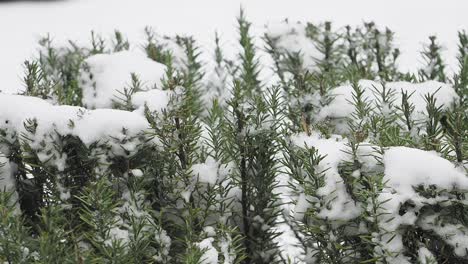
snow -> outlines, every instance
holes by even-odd
[[[27,118],[25,117],[29,115],[35,111],[40,111],[35,114],[41,114],[44,108],[45,109],[51,106],[45,101],[35,97],[26,97],[14,95],[0,94],[0,107],[1,111],[0,120],[1,128],[6,130],[7,134],[6,139],[12,142],[16,139],[17,133],[16,133],[23,124],[23,121]]]
[[[182,71],[186,69],[186,66],[188,62],[188,58],[183,47],[173,38],[156,35],[155,38],[155,44],[161,47],[163,51],[168,51],[170,54],[172,58],[172,66],[174,66],[177,70]]]
[[[110,228],[108,236],[109,236],[109,239],[105,241],[104,240],[104,244],[110,247],[111,246],[113,241],[118,241],[124,245],[125,245],[130,242],[130,238],[128,230],[121,229],[117,227],[113,227],[111,228]]]
[[[284,222],[284,219],[281,217],[275,229],[280,235],[273,240],[277,243],[282,258],[288,260],[292,263],[301,264],[306,263],[304,259],[305,251],[303,247],[301,246],[300,241],[296,236],[294,232],[289,224]]]
[[[133,176],[138,178],[143,176],[144,174],[142,170],[138,169],[134,169],[132,170],[131,171],[131,172]]]
[[[171,97],[173,93],[169,91],[165,90],[155,89],[147,91],[143,91],[137,92],[132,95],[131,100],[132,105],[136,108],[138,112],[143,113],[146,105],[150,111],[155,112],[162,112],[168,105]]]
[[[306,69],[313,69],[320,55],[314,45],[305,37],[305,21],[321,22],[330,18],[340,26],[350,23],[358,24],[364,19],[375,19],[379,26],[387,26],[396,31],[403,54],[400,66],[413,71],[420,63],[417,52],[428,35],[435,32],[442,36],[442,42],[449,47],[443,52],[448,54],[449,70],[455,70],[456,30],[467,24],[468,20],[456,5],[431,6],[431,1],[404,3],[406,8],[401,8],[402,0],[398,0],[384,8],[379,7],[369,0],[361,1],[367,8],[350,8],[360,4],[334,0],[319,4],[308,1],[298,1],[293,4],[262,0],[222,2],[211,0],[203,3],[177,0],[162,4],[141,0],[129,3],[119,0],[77,0],[55,3],[0,5],[0,22],[5,22],[22,13],[31,19],[17,21],[15,32],[0,47],[1,89],[8,92],[21,91],[19,79],[21,61],[29,57],[38,35],[48,32],[62,43],[69,38],[84,42],[92,28],[105,34],[116,28],[128,34],[129,39],[134,40],[129,51],[94,55],[84,61],[86,67],[80,72],[80,84],[83,89],[83,107],[59,106],[38,98],[0,93],[0,130],[6,131],[6,140],[28,143],[40,161],[56,167],[59,172],[66,169],[67,156],[55,148],[53,143],[60,142],[63,136],[77,136],[88,148],[96,143],[109,145],[107,156],[130,156],[139,149],[149,125],[144,116],[144,109],[161,113],[182,92],[184,88],[178,87],[173,91],[162,90],[161,84],[167,67],[150,59],[143,53],[140,45],[144,26],[155,25],[158,34],[155,42],[173,55],[175,68],[184,72],[188,60],[187,55],[174,38],[161,37],[158,33],[180,34],[194,34],[204,52],[201,56],[208,78],[207,82],[208,92],[203,95],[206,103],[215,98],[226,99],[227,92],[220,89],[232,81],[221,68],[211,70],[205,58],[212,55],[212,36],[215,28],[222,30],[223,46],[228,58],[233,58],[237,48],[237,35],[234,23],[240,2],[244,3],[249,21],[253,21],[253,31],[257,37],[266,32],[277,40],[276,44],[281,50],[303,53]],[[404,249],[401,228],[412,224],[434,232],[455,248],[455,254],[465,257],[468,247],[466,226],[454,223],[442,225],[439,221],[441,214],[421,212],[423,206],[453,201],[450,190],[468,190],[468,179],[464,171],[441,157],[437,153],[403,147],[386,148],[382,157],[383,164],[378,164],[372,155],[377,155],[371,145],[363,141],[358,150],[358,160],[364,165],[350,175],[356,178],[369,171],[383,173],[385,187],[378,197],[382,204],[379,222],[381,233],[372,233],[372,239],[377,244],[375,251],[400,252]],[[296,263],[305,263],[309,249],[303,248],[293,229],[293,221],[303,221],[305,212],[312,207],[317,210],[317,216],[337,226],[359,220],[365,208],[360,202],[354,201],[340,173],[340,165],[350,160],[348,140],[339,135],[324,136],[314,132],[310,135],[303,133],[291,136],[292,142],[299,147],[314,147],[323,158],[315,169],[323,175],[324,183],[312,197],[300,189],[297,194],[282,186],[276,190],[284,204],[276,226],[268,226],[260,216],[253,219],[265,229],[272,228],[281,234],[275,239],[284,258]],[[433,81],[421,83],[389,82],[384,85],[395,92],[394,103],[380,104],[374,90],[382,91],[382,83],[362,79],[359,83],[374,110],[388,115],[397,110],[403,91],[413,94],[410,101],[415,107],[414,120],[423,120],[427,114],[423,96],[437,92],[437,105],[447,110],[458,97],[450,85]],[[315,121],[348,118],[355,108],[351,103],[353,92],[351,85],[345,84],[331,90],[332,100],[330,104],[320,108]],[[202,183],[224,187],[231,182],[223,180],[231,169],[209,156],[205,161],[192,165],[192,176]],[[222,238],[214,246],[216,233],[214,227],[204,227],[207,237],[196,244],[203,251],[202,262],[207,264],[218,263],[218,255],[222,254],[227,261],[233,257],[229,247],[230,237]],[[134,93],[129,100],[134,112],[109,109],[125,89],[131,86],[131,74],[137,75],[142,84],[141,90]],[[3,155],[9,154],[8,145],[0,144],[0,189],[15,190],[12,166]],[[145,216],[142,207],[143,194],[125,190],[120,213],[128,212],[136,216]],[[158,260],[169,254],[171,240],[164,230],[157,230],[155,237],[162,247]],[[131,231],[115,226],[110,229],[109,238],[127,243]],[[414,189],[421,186],[443,190],[436,198],[426,198]],[[420,247],[418,255],[421,264],[434,257],[426,247]],[[193,186],[189,186],[179,193],[188,204],[193,191]],[[402,254],[392,257],[390,263],[409,263],[408,258]],[[263,51],[259,51],[261,63],[268,68],[271,62]],[[70,198],[70,192],[58,184],[62,201]],[[240,190],[230,186],[228,199],[240,196]],[[278,175],[278,181],[285,186],[290,182],[287,174]],[[144,171],[134,168],[129,175],[139,178],[144,176]],[[399,211],[407,201],[415,205],[400,215]],[[320,98],[310,94],[301,100],[313,100],[316,106]],[[0,23],[1,32],[14,32],[9,28],[4,30],[5,23]],[[441,14],[447,17],[442,21],[433,18]],[[277,23],[287,16],[290,20],[285,23]],[[224,222],[227,217],[222,215],[219,222]],[[67,26],[55,21],[68,21]],[[106,19],[101,13],[106,7]],[[338,133],[344,125],[338,123]],[[262,47],[264,43],[257,41],[257,46]],[[269,78],[268,71],[262,77]]]
[[[440,215],[436,214],[425,218],[420,221],[419,225],[425,230],[429,230],[435,232],[439,236],[444,239],[447,243],[453,247],[455,254],[461,257],[466,256],[468,251],[468,241],[466,238],[468,233],[468,229],[464,225],[460,224],[449,224],[445,223],[441,224],[438,218]]]
[[[18,194],[16,191],[16,186],[15,179],[12,173],[12,168],[11,168],[9,160],[4,156],[2,152],[0,152],[0,192],[13,192],[13,194],[10,201],[11,201],[11,205],[15,204],[15,213],[19,213],[20,212],[20,208],[18,203],[17,202],[18,198]]]
[[[400,81],[398,82],[389,82],[385,83],[386,91],[391,91],[394,93],[392,105],[382,105],[379,100],[381,99],[379,94],[384,89],[381,83],[369,80],[359,80],[359,86],[364,92],[363,96],[373,109],[373,111],[387,116],[390,112],[396,112],[401,103],[403,92],[407,92],[408,95],[412,94],[408,101],[414,105],[414,111],[412,117],[413,120],[423,121],[427,115],[426,104],[424,97],[426,95],[436,93],[436,106],[442,108],[442,110],[449,109],[458,98],[457,94],[451,85],[435,81],[428,81],[420,83],[413,83]],[[351,116],[355,109],[353,103],[353,96],[354,92],[353,87],[349,84],[347,84],[331,89],[330,95],[333,99],[329,104],[321,108],[316,117],[316,122],[324,121],[326,118],[341,119]],[[338,131],[343,130],[338,122],[336,126]],[[383,110],[378,110],[380,106]]]
[[[417,210],[425,204],[434,204],[438,200],[421,197],[413,188],[421,185],[427,187],[433,185],[440,189],[448,190],[452,190],[456,188],[464,190],[468,188],[468,179],[464,173],[460,171],[450,162],[440,157],[435,153],[421,150],[403,147],[393,147],[386,151],[383,157],[383,161],[385,165],[385,174],[384,179],[387,183],[386,191],[381,194],[380,199],[382,201],[392,198],[390,201],[386,202],[384,206],[386,211],[396,218],[385,224],[385,228],[389,230],[396,230],[400,224],[413,224],[416,219],[414,212],[410,212],[402,216],[398,216],[398,211],[403,203],[410,200],[415,204]]]
[[[155,242],[156,242],[160,245],[160,249],[156,256],[152,257],[157,261],[161,262],[163,261],[169,256],[169,252],[171,245],[172,241],[165,230],[159,228],[155,234]]]
[[[206,105],[210,105],[214,99],[217,99],[221,106],[223,106],[230,96],[230,92],[228,88],[232,82],[232,76],[228,74],[227,68],[228,66],[226,62],[221,62],[220,64],[211,67],[207,67],[207,74],[205,79],[205,83],[202,89],[203,92],[201,96],[203,101]]]
[[[418,254],[419,262],[422,264],[432,264],[437,263],[437,262],[434,256],[427,248],[423,247],[422,247],[418,250]]]
[[[19,134],[27,136],[29,145],[37,151],[38,158],[42,161],[54,162],[55,166],[62,171],[65,167],[66,154],[58,152],[52,143],[60,141],[59,135],[63,136],[70,135],[78,137],[87,147],[94,143],[106,143],[110,145],[111,155],[125,156],[130,155],[138,150],[139,138],[149,126],[145,118],[139,114],[121,110],[107,109],[88,110],[83,108],[71,106],[60,106],[52,105],[41,99],[27,96],[0,94],[0,129],[5,130],[7,139],[11,142],[18,140],[24,141],[26,138],[18,138]],[[38,123],[31,123],[35,128],[30,132],[24,124],[34,120]],[[9,152],[4,146],[0,146],[1,150]]]
[[[292,136],[292,142],[298,146],[303,147],[313,147],[317,150],[319,155],[325,156],[316,169],[318,173],[324,172],[324,177],[325,185],[317,189],[317,194],[325,199],[324,204],[330,205],[321,207],[318,216],[325,219],[344,221],[356,218],[361,214],[361,209],[359,204],[353,202],[351,197],[346,190],[346,187],[339,173],[338,165],[349,158],[345,152],[347,140],[342,138],[338,135],[334,135],[330,138],[322,138],[319,134],[315,133],[309,136],[304,133]],[[295,210],[297,219],[302,218],[304,213],[308,206],[306,202],[307,198],[313,202],[313,198],[301,196]]]
[[[374,20],[378,25],[387,26],[396,32],[396,40],[402,52],[399,63],[402,69],[415,70],[422,62],[418,53],[429,35],[436,34],[446,48],[443,53],[448,60],[448,70],[458,69],[455,57],[457,46],[457,31],[466,27],[468,20],[464,13],[468,6],[467,1],[456,1],[442,2],[435,0],[416,0],[412,1],[396,0],[389,3],[382,3],[371,0],[362,0],[356,3],[344,0],[333,0],[317,2],[306,0],[298,0],[292,4],[286,1],[274,0],[249,0],[223,1],[209,0],[203,1],[175,0],[168,2],[145,0],[126,1],[122,0],[71,0],[67,1],[43,1],[0,3],[0,31],[9,36],[0,45],[0,71],[2,75],[1,91],[14,92],[24,88],[21,82],[22,72],[22,61],[34,55],[39,37],[49,33],[56,43],[65,43],[69,39],[75,40],[79,43],[89,42],[91,29],[106,36],[112,35],[114,30],[118,29],[137,43],[131,43],[131,50],[137,50],[144,37],[142,33],[145,26],[152,26],[159,34],[192,34],[202,45],[205,56],[211,56],[215,30],[220,33],[222,45],[228,55],[234,54],[238,36],[234,18],[238,15],[241,4],[245,8],[247,16],[253,24],[252,29],[257,36],[262,36],[264,32],[264,25],[268,23],[276,23],[288,18],[291,24],[297,21],[318,23],[327,20],[332,20],[337,28],[348,24],[356,25],[366,21]],[[257,46],[264,47],[259,42]]]
[[[145,195],[141,192],[133,192],[129,190],[125,190],[124,192],[123,190],[122,197],[123,203],[119,208],[119,212],[122,213],[127,213],[127,214],[140,219],[150,219],[150,215],[145,211],[143,209],[145,205]],[[147,229],[146,226],[145,229]]]
[[[219,242],[220,254],[223,256],[224,260],[223,264],[227,264],[234,263],[235,261],[236,255],[233,251],[231,247],[232,242],[232,238],[227,234],[226,237],[222,237]]]
[[[184,199],[185,203],[189,203],[191,195],[192,195],[191,190],[183,190],[185,191],[181,191],[180,194],[183,199]]]
[[[205,239],[198,243],[198,247],[202,250],[204,251],[202,256],[201,259],[201,264],[217,264],[218,262],[218,253],[216,249],[213,245],[214,239],[210,237]]]
[[[468,179],[464,173],[460,171],[449,161],[439,157],[437,153],[404,147],[393,147],[385,152],[383,159],[385,166],[385,179],[387,181],[387,186],[402,194],[408,195],[413,194],[412,187],[420,185],[428,186],[433,184],[440,188],[449,190],[455,188],[459,188],[464,189],[468,188]]]
[[[78,120],[75,122],[75,126],[73,134],[77,135],[88,146],[93,143],[107,137],[111,136],[120,140],[122,140],[129,136],[136,135],[148,128],[148,123],[143,117],[130,112],[111,109],[99,109],[91,111],[87,111],[82,116],[78,116]],[[125,128],[125,132],[121,131]]]
[[[99,54],[88,57],[84,62],[86,68],[80,72],[80,84],[83,91],[83,97],[82,102],[85,107],[90,109],[99,108],[110,108],[117,97],[122,97],[123,89],[128,87],[131,83],[131,74],[135,74],[143,85],[142,90],[148,90],[152,88],[161,86],[161,80],[164,75],[166,70],[165,66],[150,59],[142,52],[122,51],[117,53],[107,54]]]
[[[294,219],[298,220],[302,220],[310,206],[310,202],[318,200],[311,197],[307,197],[304,193],[300,193],[298,197],[295,205],[294,212]]]
[[[192,172],[196,178],[198,178],[200,182],[207,183],[211,185],[213,185],[217,182],[218,174],[219,163],[211,157],[208,157],[205,163],[195,164],[192,167]]]
[[[457,202],[456,198],[448,193],[453,190],[468,191],[468,179],[465,171],[433,152],[404,147],[390,147],[385,150],[382,157],[385,188],[378,194],[379,208],[379,227],[382,232],[377,234],[373,234],[373,240],[377,243],[376,252],[382,251],[389,252],[402,252],[404,247],[401,229],[405,226],[411,226],[418,225],[425,230],[433,230],[449,244],[455,247],[455,253],[460,256],[465,256],[468,245],[465,240],[468,229],[461,224],[442,224],[437,220],[438,214],[422,214],[421,207],[453,201]],[[316,191],[318,197],[312,197],[302,193],[297,198],[294,212],[296,220],[301,220],[305,211],[313,205],[318,210],[317,216],[338,223],[351,220],[361,215],[362,210],[367,210],[350,196],[338,171],[338,165],[350,158],[347,153],[347,140],[333,134],[330,138],[323,138],[318,134],[307,135],[302,133],[292,136],[292,142],[301,147],[314,147],[321,156],[326,155],[316,168],[317,171],[324,171],[323,175],[325,184]],[[363,165],[360,170],[353,172],[354,177],[364,171],[381,172],[380,166],[370,154],[377,155],[370,144],[363,143],[358,149],[358,159]],[[444,190],[435,197],[425,197],[414,189],[419,186]],[[409,263],[407,258],[400,254],[386,259],[392,263]],[[321,208],[317,202],[319,197],[330,203],[330,208]],[[402,206],[408,202],[413,205],[401,214]]]
[[[442,106],[442,109],[447,109],[459,97],[451,85],[435,81],[430,81],[419,83],[401,82],[391,82],[385,83],[386,89],[394,92],[394,106],[400,104],[403,91],[408,93],[408,95],[413,93],[409,100],[414,106],[416,112],[422,113],[426,113],[426,103],[424,100],[424,96],[428,94],[434,94],[437,90],[437,106]],[[331,91],[331,95],[333,99],[330,104],[322,108],[319,113],[318,120],[323,120],[327,117],[336,118],[344,118],[349,116],[353,113],[354,109],[352,102],[352,98],[354,91],[350,84],[333,88]],[[375,108],[377,107],[379,97],[376,91],[381,92],[383,88],[381,83],[369,80],[360,80],[359,85],[364,91],[364,98],[368,99],[369,103]],[[389,109],[387,105],[387,111],[396,109]]]
[[[292,54],[300,54],[304,61],[304,67],[308,70],[314,70],[316,65],[317,60],[322,59],[323,55],[317,48],[313,42],[306,35],[306,31],[305,25],[299,22],[295,23],[284,22],[282,23],[271,23],[266,26],[266,34],[276,43],[274,44],[280,52],[284,52]]]
[[[15,185],[14,180],[11,174],[11,170],[9,165],[9,161],[0,151],[0,189],[1,191],[5,190],[7,191],[11,191],[15,189]]]
[[[396,232],[401,226],[410,225],[414,225],[418,219],[419,210],[426,205],[438,203],[452,199],[450,196],[440,194],[434,198],[425,198],[413,189],[419,186],[429,187],[434,186],[439,190],[445,190],[450,191],[455,189],[462,190],[468,190],[468,179],[465,173],[458,169],[450,162],[440,157],[436,153],[404,147],[392,147],[387,150],[383,156],[383,161],[385,168],[384,175],[384,179],[386,186],[378,198],[382,203],[381,229],[390,232]],[[452,225],[447,225],[444,230],[442,227],[433,230],[442,234],[454,233],[455,237],[443,236],[445,240],[454,244],[458,243],[455,252],[464,256],[464,247],[468,246],[466,243],[460,244],[460,240],[466,240],[466,235],[455,231]],[[403,248],[402,238],[401,234],[397,233],[391,242],[384,242],[384,248],[392,252],[400,252]],[[406,202],[411,202],[415,207],[408,209],[402,216],[399,212],[400,208]],[[430,229],[431,225],[427,224],[428,218],[422,220],[422,227],[426,229]],[[383,235],[382,241],[386,241],[393,235],[391,233]],[[430,215],[429,220],[435,217]]]

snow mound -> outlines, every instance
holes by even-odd
[[[131,74],[136,74],[143,85],[142,90],[148,90],[152,88],[161,86],[161,80],[165,73],[167,67],[162,64],[149,59],[146,55],[140,52],[125,51],[109,54],[99,54],[88,57],[85,61],[85,69],[80,72],[80,82],[83,92],[83,97],[82,102],[85,107],[90,109],[101,108],[111,108],[114,100],[119,97],[124,88],[129,86],[131,82]]]
[[[342,136],[333,135],[329,138],[323,138],[318,134],[313,134],[309,136],[303,133],[291,137],[292,141],[295,145],[302,147],[312,147],[316,149],[319,155],[324,156],[323,160],[319,164],[317,168],[317,172],[324,172],[324,177],[325,185],[317,189],[317,194],[325,198],[327,206],[321,207],[318,216],[324,219],[346,221],[355,218],[361,214],[360,203],[355,203],[349,193],[347,192],[345,184],[339,173],[339,165],[351,157],[346,153],[348,140],[340,137]],[[301,195],[296,205],[295,212],[295,217],[301,219],[314,198],[308,197]],[[360,149],[359,157],[366,166],[375,166],[375,161],[369,156],[373,151],[371,146],[367,146],[363,145]]]
[[[413,187],[420,185],[435,185],[440,188],[445,189],[452,189],[456,187],[464,189],[468,187],[468,179],[465,174],[460,171],[449,161],[438,156],[436,152],[431,152],[405,147],[393,147],[385,152],[383,159],[385,166],[385,175],[384,179],[388,181],[386,185],[398,192],[406,194],[411,194]]]
[[[194,164],[192,167],[192,173],[194,177],[198,178],[200,182],[201,182],[213,185],[217,182],[218,178],[218,172],[220,165],[216,160],[211,157],[208,157],[205,163]]]
[[[41,162],[52,162],[60,171],[65,168],[66,155],[56,148],[56,143],[62,141],[65,136],[76,136],[88,147],[95,143],[108,144],[109,156],[129,156],[138,149],[138,144],[142,142],[144,137],[144,132],[149,126],[147,120],[139,114],[121,110],[107,109],[88,110],[84,108],[71,106],[60,106],[52,105],[38,98],[16,95],[0,94],[0,129],[3,133],[6,140],[13,144],[17,139],[21,143],[27,143],[36,153]],[[0,144],[0,148],[4,153],[8,153],[8,147]]]
[[[214,239],[210,237],[205,239],[200,242],[199,242],[197,246],[203,251],[203,255],[200,259],[202,264],[217,264],[218,262],[218,252],[214,246],[213,245]]]
[[[458,199],[447,192],[455,190],[468,190],[468,180],[467,175],[456,167],[450,162],[440,157],[436,153],[405,147],[391,147],[383,154],[383,162],[385,167],[384,176],[385,187],[377,199],[382,202],[380,228],[389,232],[382,235],[383,248],[391,252],[401,252],[404,247],[400,228],[417,224],[424,229],[431,229],[440,234],[448,243],[453,245],[457,254],[463,256],[468,248],[468,243],[458,243],[461,237],[466,241],[466,234],[460,234],[454,231],[458,225],[444,224],[445,230],[438,227],[442,222],[433,220],[438,216],[430,211],[423,213],[421,209],[425,206],[440,204],[447,204]],[[435,189],[442,191],[433,196],[423,195],[414,189],[421,187],[427,190]],[[388,239],[394,235],[394,239]]]
[[[154,89],[147,91],[142,91],[134,93],[131,98],[132,105],[138,110],[136,111],[143,113],[146,105],[150,111],[155,112],[160,112],[165,109],[168,105],[171,97],[173,93],[169,91],[156,89]]]
[[[360,80],[359,85],[364,92],[364,98],[366,98],[375,111],[379,111],[377,107],[381,107],[384,115],[392,111],[397,111],[396,106],[401,106],[402,94],[406,92],[413,95],[408,99],[414,106],[413,120],[422,120],[427,115],[426,108],[426,103],[424,99],[425,95],[436,93],[436,105],[442,107],[442,109],[448,109],[455,100],[459,97],[451,85],[435,81],[429,81],[421,83],[399,82],[389,82],[385,84],[386,90],[390,90],[394,93],[393,104],[384,106],[379,103],[379,93],[384,89],[381,83],[369,80]],[[347,84],[335,88],[330,91],[330,95],[333,99],[329,104],[321,108],[316,118],[319,123],[327,118],[340,119],[348,117],[354,112],[354,105],[352,104],[354,91],[351,85]]]
[[[371,200],[359,201],[352,196],[353,191],[347,188],[344,177],[340,174],[340,166],[343,162],[352,160],[349,150],[349,143],[347,139],[335,135],[325,138],[316,133],[309,136],[303,133],[292,136],[291,140],[296,146],[314,148],[323,158],[316,167],[316,172],[322,172],[324,182],[315,192],[314,196],[303,193],[298,194],[293,214],[296,220],[302,220],[306,211],[310,208],[315,208],[316,216],[336,224],[341,225],[358,220],[364,214],[377,214],[376,221],[379,231],[371,233],[372,239],[376,244],[375,253],[384,254],[389,263],[410,263],[409,258],[402,254],[405,250],[403,239],[408,226],[415,226],[434,233],[443,239],[448,244],[454,247],[455,254],[462,257],[466,256],[468,251],[468,244],[466,240],[467,228],[461,223],[457,223],[455,219],[447,219],[447,214],[439,208],[450,208],[450,205],[466,204],[466,198],[455,193],[465,193],[468,189],[468,178],[463,168],[458,168],[448,160],[441,157],[435,152],[403,147],[392,147],[385,149],[382,155],[374,149],[375,147],[365,142],[360,144],[357,150],[357,158],[361,166],[350,176],[382,177],[383,187],[377,191],[377,209],[373,209]],[[366,231],[364,220],[359,227]],[[429,256],[423,251],[419,253],[424,257]],[[358,189],[364,186],[353,186]]]
[[[385,167],[385,173],[384,180],[387,186],[380,196],[382,202],[390,198],[392,199],[385,203],[385,210],[395,217],[392,221],[385,223],[386,229],[396,230],[400,224],[414,224],[417,215],[413,213],[423,206],[441,201],[434,198],[427,198],[420,195],[414,188],[421,186],[428,188],[434,185],[437,189],[448,190],[461,189],[468,190],[468,179],[466,175],[455,167],[451,162],[440,157],[435,152],[431,152],[405,147],[392,147],[386,151],[383,156],[383,160]],[[402,204],[410,200],[415,209],[401,216],[398,213]]]
[[[299,22],[295,23],[281,22],[283,23],[271,23],[266,26],[266,35],[273,41],[275,46],[279,52],[287,54],[301,54],[302,56],[305,69],[311,70],[316,69],[317,60],[322,59],[323,55],[317,48],[311,38],[307,37],[306,32],[306,26]]]

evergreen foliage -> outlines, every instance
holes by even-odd
[[[139,113],[149,127],[136,133],[124,126],[117,136],[106,135],[90,143],[72,132],[92,109],[78,108],[77,116],[66,121],[67,130],[58,128],[59,121],[46,125],[47,119],[36,118],[26,119],[19,133],[8,125],[15,120],[1,119],[0,134],[0,263],[200,263],[466,263],[468,259],[468,229],[467,186],[462,184],[444,188],[435,183],[411,186],[414,196],[403,200],[388,178],[386,156],[396,146],[435,152],[458,172],[466,177],[468,150],[468,39],[465,31],[459,32],[458,72],[451,76],[446,71],[440,46],[433,36],[423,49],[422,55],[426,64],[416,75],[400,71],[396,63],[401,52],[394,45],[394,32],[369,23],[356,27],[334,28],[331,22],[302,25],[304,40],[315,48],[313,57],[308,50],[295,50],[281,42],[285,36],[299,37],[297,28],[283,36],[265,32],[263,51],[259,47],[243,11],[237,19],[239,32],[239,52],[233,61],[226,58],[217,34],[213,61],[214,71],[210,76],[198,42],[191,36],[160,37],[150,28],[146,29],[147,42],[140,47],[153,62],[164,64],[165,73],[160,85],[147,89],[137,73],[131,73],[129,83],[114,95],[111,107],[120,113]],[[83,106],[83,84],[79,75],[84,72],[94,78],[86,59],[99,54],[111,54],[130,50],[131,44],[120,31],[109,41],[92,33],[89,47],[81,47],[71,41],[67,47],[55,47],[50,37],[42,39],[38,59],[25,62],[24,95],[39,98],[54,105]],[[422,93],[393,89],[390,84],[399,81],[425,82],[429,80],[444,82],[454,88],[457,98],[451,105],[443,106],[438,101],[441,88],[432,93],[424,93],[424,114],[419,113],[414,99]],[[345,117],[323,116],[323,111],[340,95],[335,93],[337,86],[350,86],[351,95],[344,104],[351,104],[352,111]],[[141,107],[135,104],[136,94],[158,89],[168,95],[167,107],[155,110],[148,101]],[[274,82],[261,80],[260,52],[268,53],[273,61]],[[395,211],[391,205],[397,195],[402,200]],[[361,79],[376,80],[369,89]]]

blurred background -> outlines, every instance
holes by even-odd
[[[292,0],[288,1],[270,0],[105,0],[50,0],[8,1],[0,0],[0,91],[13,92],[22,88],[22,62],[35,54],[38,39],[48,34],[53,38],[56,44],[64,43],[69,39],[79,42],[89,42],[91,29],[104,36],[111,36],[116,28],[125,34],[135,47],[144,36],[143,32],[144,26],[152,26],[159,34],[192,34],[208,52],[212,52],[214,35],[216,30],[220,33],[223,47],[234,52],[237,38],[236,19],[241,6],[245,9],[247,17],[253,24],[253,32],[262,36],[265,23],[282,21],[287,18],[291,21],[316,22],[332,21],[335,27],[360,24],[364,21],[375,21],[379,27],[387,26],[396,33],[396,42],[403,53],[398,63],[403,70],[414,70],[421,60],[419,53],[428,36],[435,34],[445,48],[444,52],[449,69],[456,66],[455,54],[457,42],[457,30],[468,29],[468,1],[464,0],[352,0]]]

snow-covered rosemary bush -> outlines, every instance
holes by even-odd
[[[258,47],[259,40],[251,34],[249,23],[242,12],[238,19],[239,49],[235,57],[227,57],[218,34],[211,60],[192,36],[160,36],[149,28],[145,29],[146,43],[133,45],[117,30],[111,41],[92,33],[90,46],[55,46],[50,37],[42,39],[38,58],[25,62],[24,92],[18,95],[0,94],[0,263],[314,263],[466,263],[468,259],[468,180],[467,176],[468,136],[468,38],[464,31],[459,33],[458,71],[450,74],[445,67],[441,47],[433,36],[421,53],[424,64],[416,74],[399,71],[398,63],[399,51],[394,42],[394,32],[371,23],[355,27],[334,28],[331,22],[320,24],[283,23],[267,25],[262,48]],[[260,57],[269,55],[272,65],[260,64]]]

